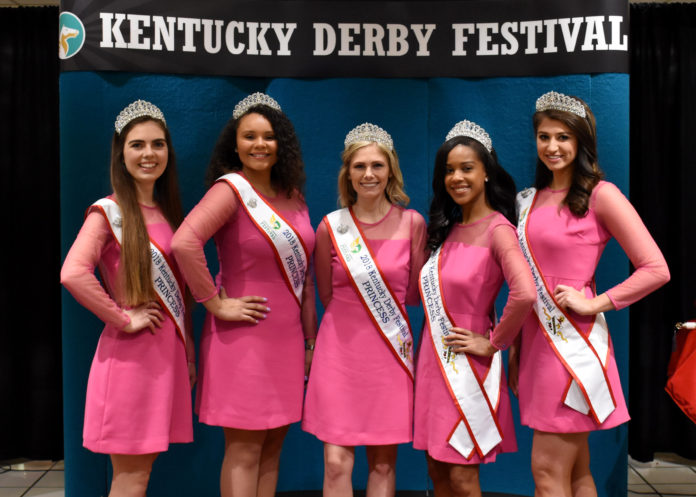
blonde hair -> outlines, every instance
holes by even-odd
[[[385,189],[385,196],[390,203],[404,206],[408,205],[410,200],[404,189],[404,183],[402,174],[399,165],[398,157],[395,150],[389,148],[378,142],[353,142],[342,153],[341,157],[343,162],[338,175],[338,181],[339,203],[341,207],[349,207],[355,204],[357,200],[357,194],[353,188],[349,176],[349,170],[351,161],[356,152],[360,149],[370,145],[375,145],[385,156],[390,169],[390,173],[387,185]]]

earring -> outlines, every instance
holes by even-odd
[[[488,178],[487,176],[484,180],[486,183],[490,180]]]

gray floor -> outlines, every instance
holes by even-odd
[[[628,496],[648,496],[655,497],[696,496],[696,461],[683,459],[673,454],[656,454],[655,460],[648,463],[640,463],[629,458],[628,483]],[[0,465],[0,497],[65,497],[64,486],[64,467],[62,461],[10,461]],[[281,493],[285,497],[308,497],[312,495],[320,496],[320,492],[313,493],[305,492]],[[425,492],[397,492],[398,497],[425,497]],[[487,497],[512,497],[507,494],[483,493]],[[357,497],[365,494],[356,492]]]

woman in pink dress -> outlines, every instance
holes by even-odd
[[[418,299],[417,276],[424,259],[425,222],[417,212],[401,207],[409,201],[403,189],[403,179],[390,135],[380,127],[366,123],[353,129],[346,138],[338,179],[339,199],[344,208],[327,215],[318,227],[315,260],[318,290],[325,311],[317,337],[316,348],[307,390],[302,428],[324,441],[324,496],[352,496],[351,476],[354,463],[354,446],[365,444],[369,469],[367,496],[394,496],[397,444],[412,441],[413,384],[412,379],[412,341],[403,304],[416,304]],[[357,262],[363,263],[358,268],[351,265]],[[348,236],[346,244],[340,240]]]
[[[159,452],[166,451],[171,442],[191,442],[193,437],[190,392],[195,376],[195,356],[190,326],[184,320],[183,289],[176,265],[170,255],[170,241],[183,216],[179,197],[174,151],[162,112],[151,103],[139,100],[124,109],[117,118],[112,142],[111,165],[111,181],[114,194],[90,207],[82,227],[65,260],[61,273],[61,282],[79,302],[106,323],[98,344],[91,368],[87,387],[83,443],[90,451],[109,454],[114,469],[110,496],[145,496],[152,465]],[[102,277],[103,287],[93,272],[98,265]],[[156,269],[160,280],[152,281],[151,268]]]
[[[238,103],[229,122],[221,133],[212,155],[207,174],[209,190],[183,222],[173,239],[173,251],[196,301],[202,302],[208,311],[200,346],[200,370],[196,409],[202,423],[224,427],[225,452],[221,470],[221,496],[274,496],[276,487],[280,453],[289,425],[301,419],[306,360],[312,355],[305,351],[304,338],[312,342],[316,332],[313,285],[308,267],[314,244],[314,234],[302,192],[305,177],[299,144],[292,125],[275,100],[265,94],[255,93]],[[203,247],[211,237],[215,240],[220,271],[214,281],[208,269]]]
[[[512,178],[499,164],[489,136],[484,129],[470,121],[461,121],[454,126],[436,154],[427,245],[434,253],[421,271],[421,294],[427,316],[419,348],[416,369],[414,447],[426,451],[429,472],[436,496],[480,496],[479,465],[495,461],[497,454],[517,450],[511,409],[499,353],[513,342],[535,299],[535,289],[529,269],[521,253],[513,224],[515,186]],[[509,294],[500,322],[496,324],[494,303],[504,281],[509,285]],[[477,426],[476,419],[486,420]]]
[[[516,373],[518,361],[516,347],[510,353],[510,381],[514,391],[519,384],[519,398],[522,423],[533,428],[532,469],[538,496],[597,496],[589,465],[588,435],[590,431],[611,428],[628,421],[629,417],[622,392],[612,345],[602,312],[626,307],[669,281],[669,272],[663,256],[631,204],[613,184],[604,181],[597,160],[595,119],[590,109],[581,99],[550,91],[538,98],[533,119],[538,153],[535,187],[518,195],[520,241],[536,280],[539,297],[523,328],[519,353],[519,382]],[[624,282],[598,295],[594,291],[594,273],[602,251],[611,237],[615,237],[636,269]]]

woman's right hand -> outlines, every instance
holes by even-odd
[[[238,298],[231,298],[227,297],[225,290],[222,288],[219,295],[205,302],[204,305],[208,311],[212,313],[217,318],[226,321],[243,321],[255,324],[261,319],[265,319],[267,314],[271,309],[265,305],[266,298],[259,296],[246,296]]]
[[[148,328],[152,334],[156,334],[156,329],[161,327],[164,318],[162,314],[160,305],[153,301],[141,305],[132,309],[125,309],[124,312],[129,316],[130,321],[122,330],[127,333],[136,333],[146,328]]]

